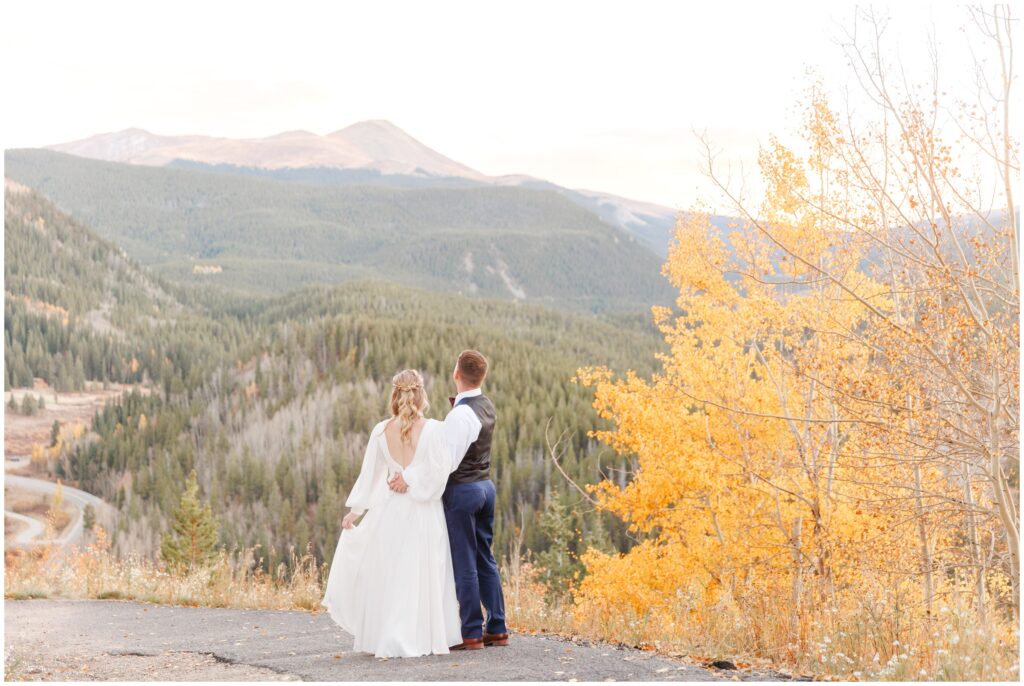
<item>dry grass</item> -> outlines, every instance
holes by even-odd
[[[30,455],[35,445],[48,446],[50,442],[50,430],[55,419],[67,427],[79,423],[88,426],[95,412],[101,409],[105,403],[135,389],[144,394],[149,393],[149,389],[143,385],[109,384],[106,390],[97,382],[88,382],[88,390],[75,392],[56,392],[41,379],[37,379],[33,388],[15,388],[4,393],[4,451],[6,456]],[[20,405],[24,395],[42,396],[46,404],[44,409],[31,416],[11,411],[6,406],[12,395]]]
[[[286,572],[284,565],[270,574],[265,572],[257,565],[258,559],[252,548],[235,555],[224,553],[209,567],[181,573],[171,573],[158,563],[138,556],[119,558],[111,553],[108,540],[102,529],[96,528],[96,542],[83,549],[73,547],[66,549],[39,547],[26,551],[10,551],[6,553],[5,598],[51,597],[115,599],[129,599],[155,603],[191,606],[318,610],[326,568],[319,568],[312,555],[292,556],[292,570]]]
[[[571,610],[568,599],[564,601],[553,601],[547,597],[547,589],[539,580],[539,570],[529,562],[514,560],[502,567],[503,587],[505,598],[506,612],[510,629],[523,633],[553,633],[571,636],[574,632]]]
[[[575,609],[574,628],[581,634],[637,644],[650,644],[660,651],[712,658],[723,657],[752,662],[766,661],[777,668],[796,673],[848,680],[1017,681],[1019,633],[1015,621],[991,607],[989,624],[983,627],[965,594],[940,607],[933,618],[913,621],[911,609],[894,593],[859,599],[857,606],[841,611],[823,607],[813,618],[809,613],[801,619],[799,643],[780,638],[790,635],[788,607],[776,598],[760,597],[743,608],[726,596],[710,606],[688,601],[682,593],[674,606],[637,616],[626,607],[600,617],[586,615],[580,606]]]
[[[670,654],[712,658],[723,657],[817,676],[857,680],[891,680],[1016,681],[1019,668],[1017,660],[1018,631],[1013,621],[1004,617],[985,629],[976,620],[971,605],[951,599],[929,623],[909,624],[899,599],[889,595],[863,599],[858,610],[843,613],[829,612],[803,622],[800,646],[778,641],[776,637],[788,635],[788,613],[770,597],[743,609],[725,597],[707,608],[679,598],[677,605],[636,617],[625,608],[600,618],[588,616],[568,598],[560,603],[549,600],[535,567],[527,562],[512,562],[503,568],[507,609],[512,630],[521,633],[548,632],[630,644]],[[309,555],[292,556],[292,572],[282,567],[269,575],[258,568],[256,555],[251,549],[236,555],[223,554],[210,568],[174,575],[152,561],[136,557],[119,559],[111,553],[102,529],[97,529],[97,542],[84,549],[8,552],[5,579],[5,598],[57,597],[127,599],[188,606],[319,610],[327,569]]]
[[[51,499],[48,495],[42,494],[32,494],[6,489],[5,498],[5,509],[21,514],[31,516],[35,516],[41,519],[45,517],[47,511],[50,507]]]
[[[5,509],[43,521],[54,530],[50,533],[58,535],[77,517],[77,509],[69,504],[63,504],[58,508],[54,508],[52,496],[44,494],[33,494],[6,488],[5,497]]]
[[[76,515],[74,510],[70,510],[65,507],[60,508],[50,508],[45,512],[44,517],[58,535],[71,523]]]
[[[788,642],[790,617],[787,606],[774,597],[758,596],[742,607],[724,595],[714,605],[702,605],[680,594],[674,606],[654,609],[639,617],[624,605],[599,616],[588,615],[584,605],[567,600],[555,604],[545,598],[545,587],[539,582],[539,571],[528,563],[514,563],[504,568],[507,611],[520,631],[548,631],[629,645],[702,661],[723,658],[745,664],[832,679],[899,681],[1018,681],[1019,632],[1015,620],[993,606],[987,626],[980,624],[969,592],[949,598],[932,619],[914,623],[907,598],[891,592],[861,599],[857,606],[842,612],[824,609],[817,618],[803,617],[799,645]]]
[[[5,517],[4,522],[4,534],[6,538],[14,535],[26,525],[22,522],[9,517]]]

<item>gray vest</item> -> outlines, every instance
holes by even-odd
[[[458,404],[468,406],[476,415],[481,423],[481,427],[478,437],[468,448],[465,456],[458,467],[449,477],[448,484],[470,483],[489,479],[490,459],[491,444],[496,414],[494,407],[490,400],[484,395],[479,395],[468,398],[463,398]]]

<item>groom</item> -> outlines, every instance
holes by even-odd
[[[505,623],[504,601],[497,564],[491,550],[496,492],[490,477],[490,449],[496,415],[493,404],[480,390],[488,369],[487,359],[474,349],[460,353],[452,376],[459,394],[451,400],[453,408],[444,421],[446,438],[452,453],[451,474],[442,498],[450,542],[457,596],[460,607],[463,642],[450,648],[454,650],[474,650],[489,646],[508,646],[509,636]],[[404,492],[406,485],[400,472],[388,483],[392,490]],[[487,609],[486,626],[480,603]]]

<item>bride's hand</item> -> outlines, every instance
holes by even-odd
[[[350,512],[343,518],[342,525],[342,529],[350,529],[354,527],[355,522],[360,516],[354,512]]]

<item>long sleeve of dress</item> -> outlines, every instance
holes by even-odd
[[[428,434],[421,438],[427,442],[421,453],[403,473],[403,477],[408,487],[408,496],[421,501],[428,501],[440,499],[446,487],[450,472],[451,457],[443,424],[434,420]]]
[[[370,506],[376,494],[384,484],[387,469],[379,442],[383,437],[383,428],[387,421],[382,421],[371,431],[367,444],[360,473],[346,501],[346,506],[357,514],[363,514]]]

